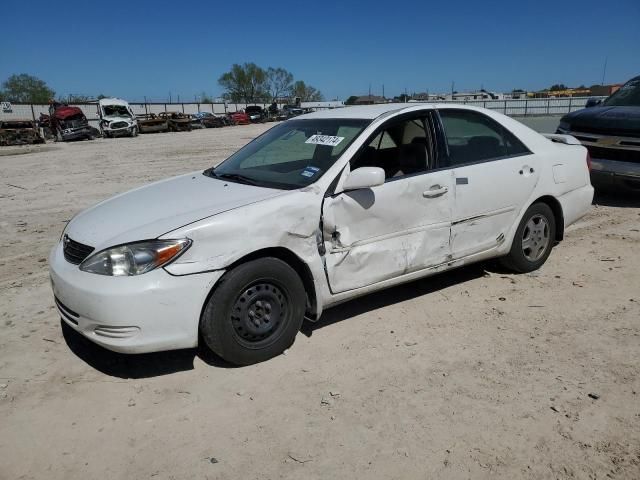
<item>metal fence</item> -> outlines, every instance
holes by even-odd
[[[437,101],[432,103],[451,103],[469,105],[481,107],[497,111],[510,116],[522,116],[561,115],[585,108],[587,100],[594,97],[564,97],[560,98],[538,98],[494,100],[479,100]],[[604,99],[605,97],[595,97]]]
[[[157,114],[163,112],[180,112],[188,114],[193,114],[199,112],[208,112],[218,114],[232,113],[246,108],[247,104],[223,103],[129,103],[135,115],[152,113]],[[9,120],[28,119],[37,120],[41,114],[49,115],[49,105],[41,104],[17,104],[13,103],[8,111],[4,109],[0,110],[0,120]],[[98,105],[95,103],[74,103],[70,105],[81,109],[91,124],[99,122]],[[262,105],[264,108],[268,105]]]
[[[198,112],[208,112],[216,114],[223,114],[236,112],[244,109],[249,105],[259,105],[266,109],[270,104],[240,103],[129,103],[135,115],[168,112],[181,112],[187,114],[194,114]],[[0,108],[0,120],[37,120],[41,114],[48,115],[49,106],[44,104],[26,104],[12,103],[10,109]],[[99,123],[99,118],[97,101],[89,103],[73,103],[68,105],[80,108],[91,123]],[[340,107],[344,106],[342,102],[304,102],[300,105],[304,108],[323,109]],[[278,105],[279,109],[284,105]]]
[[[589,97],[568,97],[560,98],[491,100],[439,101],[431,101],[427,103],[450,103],[479,106],[513,116],[560,115],[584,108]],[[210,112],[216,114],[223,114],[235,112],[244,109],[249,104],[239,103],[131,103],[131,108],[135,114],[161,113],[166,111],[170,112],[175,111],[190,114],[201,112]],[[24,104],[12,104],[10,109],[0,109],[0,120],[38,119],[41,114],[48,114],[48,105]],[[97,123],[99,119],[97,103],[71,104],[80,108],[91,123]],[[341,102],[302,103],[302,107],[318,109],[344,107]],[[266,104],[258,104],[265,108],[269,106]]]

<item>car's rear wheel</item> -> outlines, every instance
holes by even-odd
[[[304,286],[298,274],[287,263],[275,258],[262,258],[242,264],[224,275],[208,301],[201,318],[200,331],[207,346],[225,360],[238,365],[247,365],[263,361],[278,355],[293,343],[303,321],[306,301]]]
[[[501,259],[501,263],[506,267],[517,272],[524,273],[533,271],[539,268],[544,264],[551,252],[555,238],[556,229],[555,218],[550,207],[544,203],[534,203],[524,214],[516,232],[509,255]]]

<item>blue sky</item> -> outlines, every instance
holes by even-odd
[[[28,73],[44,79],[60,96],[75,93],[89,95],[105,94],[139,101],[145,96],[163,102],[170,95],[189,101],[202,92],[216,96],[222,93],[216,79],[233,64],[253,61],[263,67],[280,66],[319,89],[330,99],[368,93],[381,94],[384,83],[386,96],[415,91],[449,92],[453,80],[457,91],[483,88],[499,91],[515,88],[540,89],[557,82],[572,85],[601,83],[604,60],[608,58],[605,82],[621,82],[640,73],[640,0],[525,2],[503,1],[413,2],[339,1],[311,2],[291,1],[131,1],[123,2],[7,0],[3,6],[0,51],[0,82],[13,73]]]

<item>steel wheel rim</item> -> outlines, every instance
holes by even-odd
[[[282,333],[288,321],[290,310],[288,297],[285,289],[275,283],[267,281],[259,281],[245,287],[237,297],[232,308],[231,317],[231,322],[236,339],[244,346],[255,349],[265,347],[276,341]]]
[[[528,220],[523,231],[521,244],[524,257],[531,262],[536,262],[544,255],[550,243],[550,228],[548,220],[544,215],[536,214]]]

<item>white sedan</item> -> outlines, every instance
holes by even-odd
[[[589,181],[588,153],[572,136],[540,135],[513,119],[488,110],[457,105],[387,104],[315,112],[278,124],[214,168],[158,182],[106,200],[72,218],[50,256],[50,273],[56,305],[64,322],[94,342],[114,351],[133,353],[195,347],[200,337],[217,354],[234,364],[250,364],[276,356],[291,345],[304,319],[317,321],[324,309],[358,296],[495,256],[517,273],[538,269],[547,259],[554,244],[562,239],[565,228],[587,212],[594,193]]]

